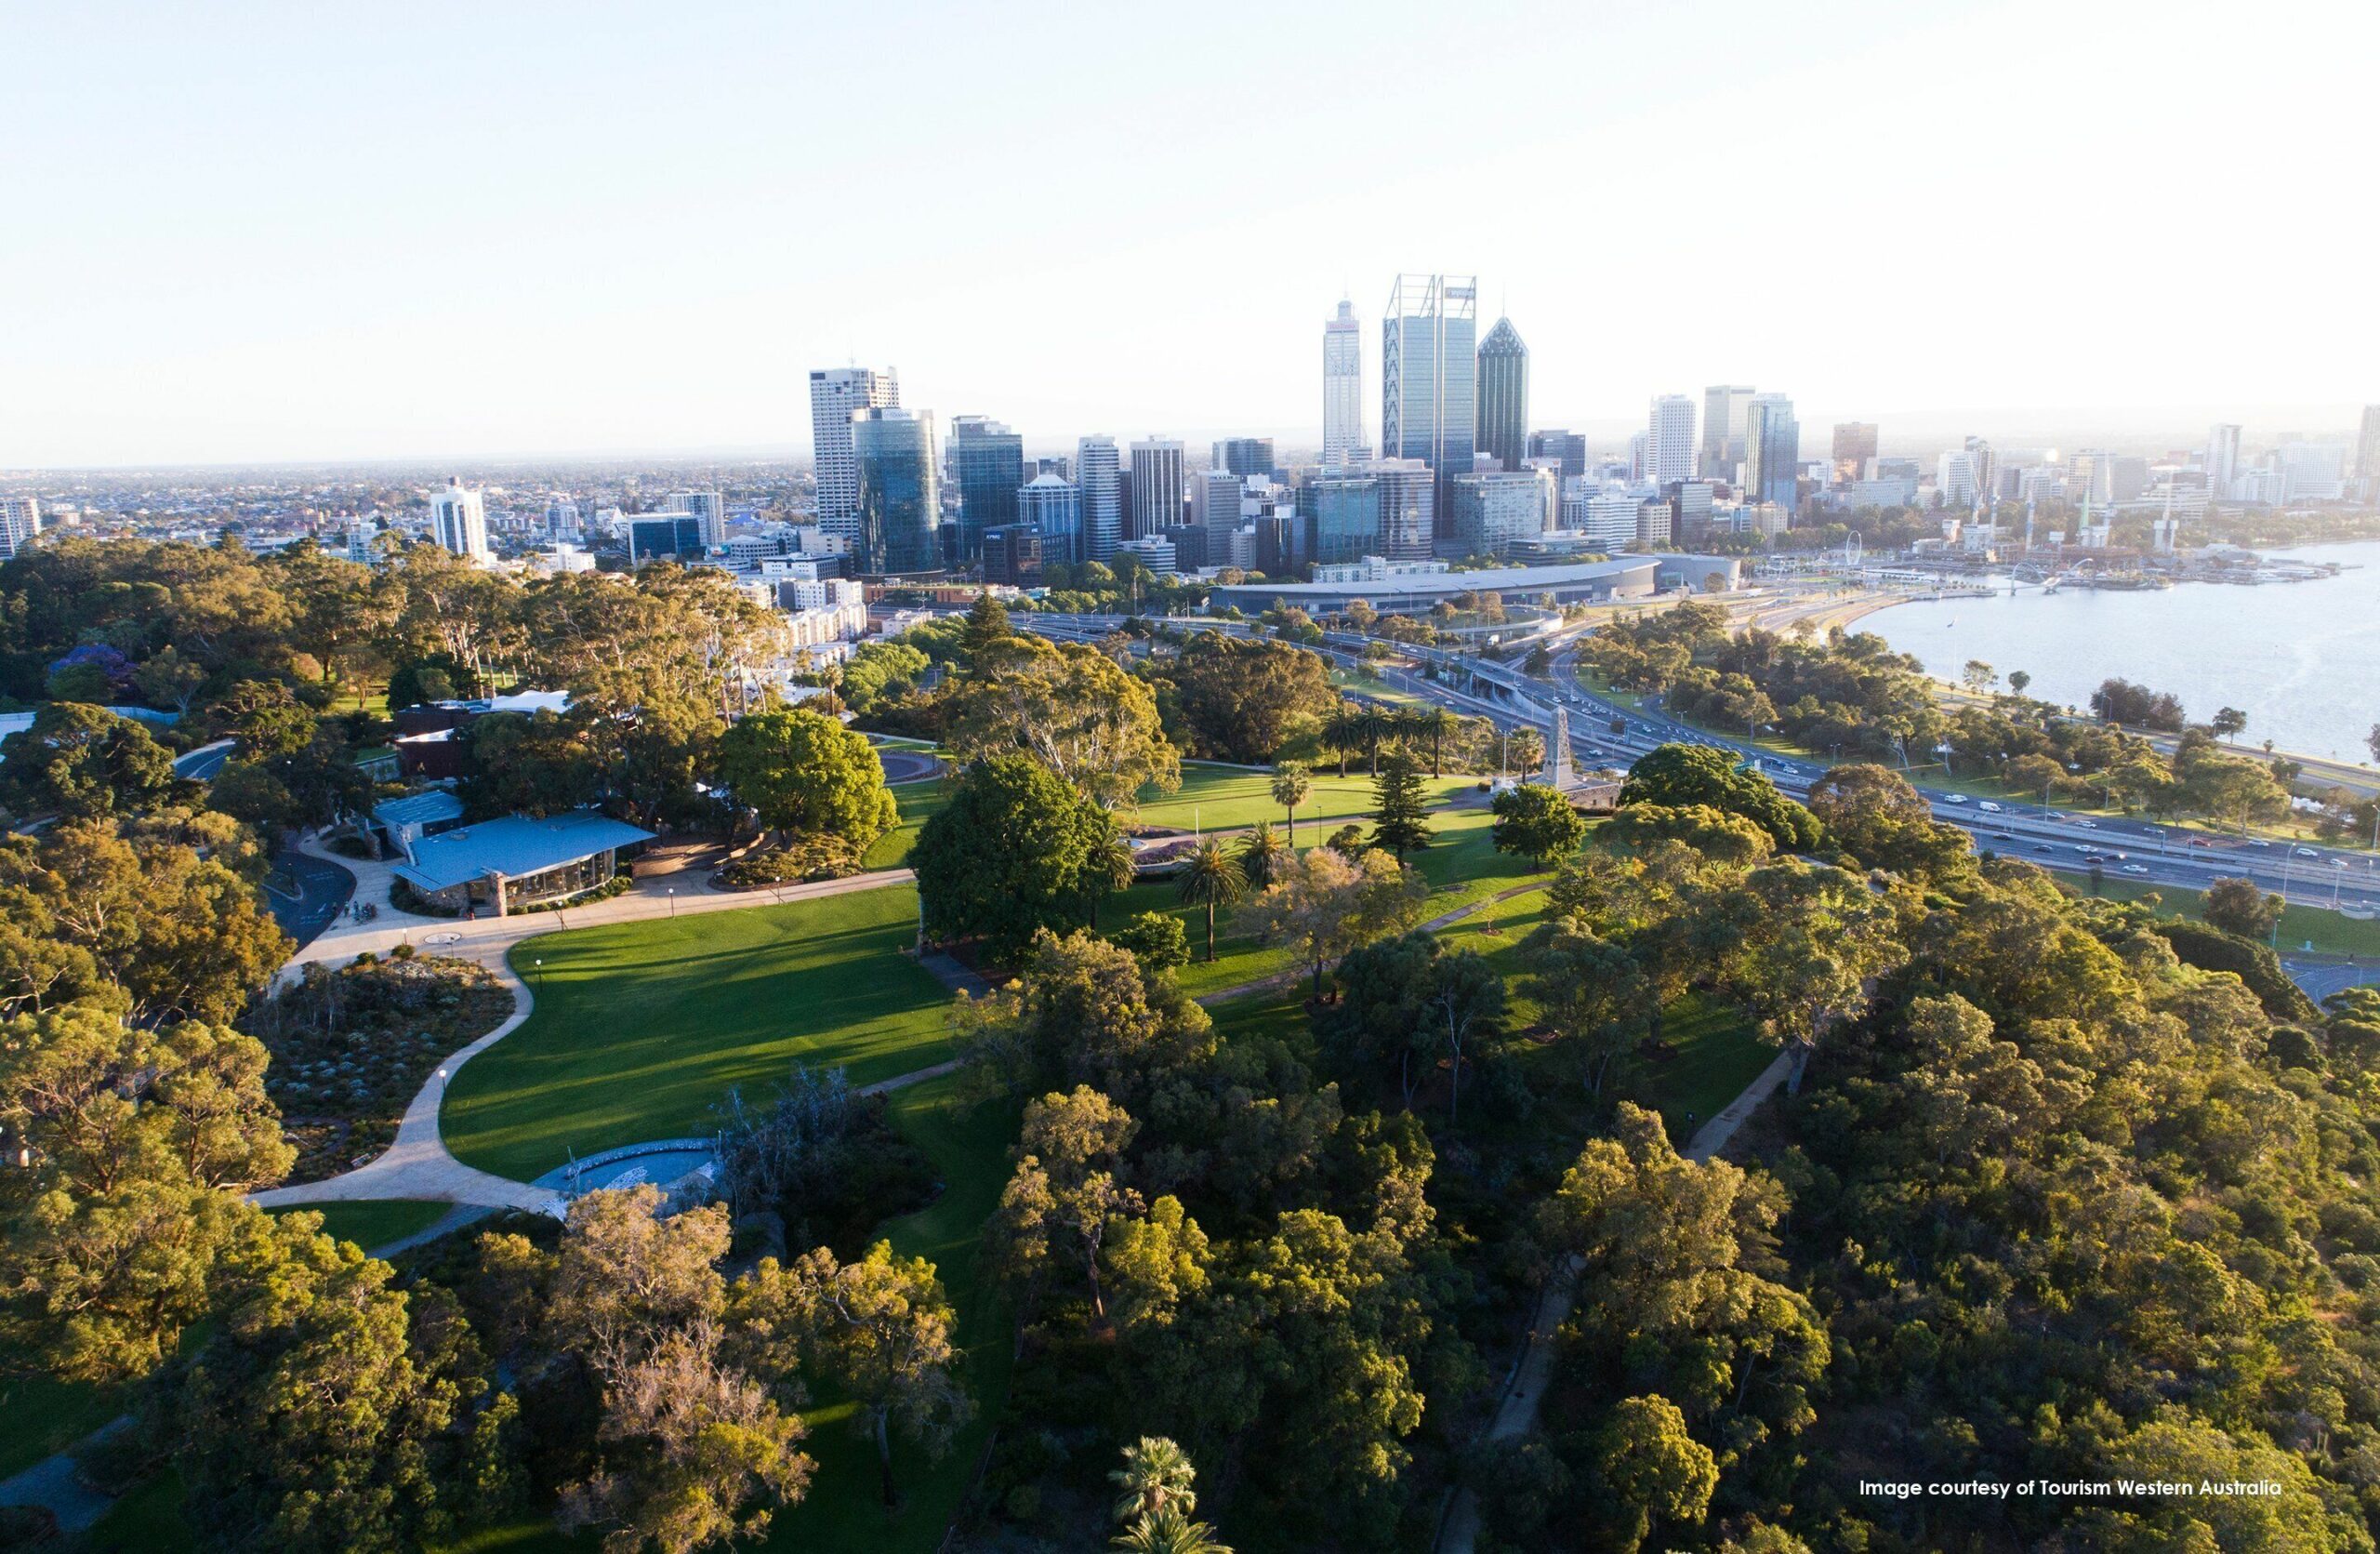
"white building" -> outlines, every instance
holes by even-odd
[[[818,525],[846,539],[857,538],[860,473],[850,427],[854,411],[900,405],[896,372],[849,367],[811,371],[810,383]]]
[[[38,500],[31,496],[0,496],[0,561],[11,558],[29,546],[43,528]]]
[[[1130,553],[1137,556],[1150,571],[1159,577],[1172,576],[1178,572],[1178,555],[1173,542],[1160,535],[1147,535],[1137,538],[1119,543],[1117,549],[1117,554]]]
[[[2216,498],[2228,498],[2239,472],[2241,426],[2237,423],[2215,423],[2211,429],[2203,463],[2208,491]]]
[[[1081,559],[1085,561],[1109,563],[1121,538],[1122,479],[1118,448],[1112,436],[1095,435],[1079,438],[1076,461],[1076,484],[1080,493]]]
[[[1317,584],[1337,584],[1383,582],[1393,578],[1444,574],[1450,570],[1449,564],[1442,560],[1393,561],[1381,555],[1366,555],[1354,563],[1316,565],[1311,580]]]
[[[2285,474],[2286,501],[2337,499],[2343,492],[2348,447],[2345,443],[2296,441],[2283,444],[2274,450],[2273,460]]]
[[[433,494],[430,502],[431,532],[434,542],[454,554],[483,563],[491,557],[483,492],[464,487],[456,476],[445,488]]]
[[[575,500],[561,493],[549,496],[545,509],[544,523],[546,533],[550,537],[561,538],[575,538],[580,535],[582,526],[581,511]]]
[[[1655,549],[1668,545],[1673,539],[1673,517],[1672,505],[1668,500],[1657,498],[1641,502],[1638,507],[1635,548],[1641,551]]]
[[[1243,481],[1224,469],[1197,472],[1190,480],[1191,523],[1217,535],[1238,527],[1242,517]]]
[[[725,543],[726,512],[722,494],[717,490],[672,492],[666,498],[662,511],[694,515],[702,521],[704,540],[707,547],[717,549]]]
[[[1322,462],[1326,465],[1342,465],[1368,455],[1362,424],[1360,330],[1350,301],[1342,299],[1335,317],[1326,322],[1324,339],[1324,435]]]
[[[1181,525],[1185,480],[1185,452],[1181,441],[1153,436],[1131,445],[1130,475],[1133,520],[1138,537],[1153,537],[1164,528]]]
[[[1937,458],[1936,488],[1943,505],[1971,510],[1977,498],[1977,475],[1974,455],[1964,451],[1946,451]]]
[[[1644,477],[1658,487],[1673,482],[1694,478],[1696,455],[1696,405],[1691,396],[1677,394],[1659,395],[1651,402],[1646,446]]]
[[[1609,485],[1597,489],[1577,491],[1565,499],[1563,526],[1585,536],[1594,548],[1607,552],[1625,549],[1635,542],[1639,535],[1641,498],[1626,486]]]

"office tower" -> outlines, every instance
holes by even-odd
[[[1529,352],[1508,318],[1500,318],[1478,346],[1476,368],[1476,448],[1494,455],[1501,471],[1517,472],[1526,455]]]
[[[1735,466],[1747,457],[1747,411],[1756,390],[1747,385],[1712,385],[1705,390],[1699,459],[1701,477],[1724,482],[1732,480]]]
[[[1673,482],[1696,477],[1695,405],[1687,395],[1669,394],[1657,397],[1651,403],[1640,477],[1659,487]]]
[[[0,496],[0,560],[11,559],[29,547],[41,531],[42,522],[37,499],[31,496]]]
[[[1366,554],[1380,554],[1382,543],[1381,480],[1368,464],[1356,468],[1327,471],[1297,487],[1296,521],[1291,531],[1288,560],[1291,568],[1305,564],[1336,564],[1358,561]]]
[[[1211,467],[1246,479],[1261,477],[1270,479],[1275,467],[1273,440],[1268,438],[1234,438],[1215,443],[1212,446]]]
[[[1029,527],[1040,537],[1040,558],[1046,563],[1077,564],[1085,559],[1083,548],[1083,499],[1080,488],[1054,474],[1043,472],[1015,493],[1016,525]]]
[[[430,499],[431,530],[434,542],[454,554],[475,560],[485,560],[491,555],[487,536],[483,497],[480,491],[465,488],[457,477],[451,477],[448,487],[435,493]]]
[[[2272,462],[2283,472],[2285,501],[2337,499],[2342,494],[2349,448],[2345,444],[2296,438],[2281,441],[2272,453]]]
[[[694,492],[672,492],[665,498],[661,511],[691,514],[699,520],[705,545],[715,548],[725,545],[725,511],[722,493],[715,490]]]
[[[1202,528],[1227,532],[1239,526],[1244,488],[1241,478],[1228,470],[1215,469],[1194,473],[1190,479],[1190,524]]]
[[[1081,547],[1079,560],[1107,563],[1122,538],[1122,479],[1118,451],[1113,437],[1096,435],[1078,439],[1076,460],[1077,483],[1080,492],[1081,522]]]
[[[932,570],[940,564],[937,459],[932,411],[871,405],[853,411],[850,434],[857,474],[857,506],[852,549],[856,572],[879,575]]]
[[[2077,508],[2087,502],[2096,507],[2104,507],[2113,501],[2113,455],[2107,450],[2084,449],[2075,453],[2069,461],[2067,498]]]
[[[1980,437],[1969,436],[1964,440],[1964,451],[1970,457],[1977,501],[1988,499],[1993,493],[1997,476],[1998,461],[1989,441]]]
[[[1350,301],[1342,300],[1335,317],[1326,322],[1324,342],[1324,417],[1323,464],[1342,466],[1368,453],[1362,428],[1360,333]]]
[[[1835,476],[1838,480],[1846,481],[1863,478],[1869,460],[1877,458],[1878,430],[1874,423],[1837,423],[1832,431],[1831,456]]]
[[[954,417],[947,450],[950,476],[958,494],[959,519],[959,552],[961,560],[972,560],[980,552],[983,534],[991,527],[1012,524],[1017,520],[1017,493],[1025,482],[1022,439],[1007,426],[983,416]]]
[[[1638,530],[1640,500],[1635,494],[1622,486],[1596,488],[1591,481],[1581,481],[1581,487],[1567,494],[1564,504],[1564,525],[1584,536],[1590,544],[1606,552],[1620,551],[1634,542]]]
[[[982,573],[985,582],[1023,587],[1038,583],[1043,567],[1044,537],[1028,523],[1021,521],[986,529],[982,536]]]
[[[630,517],[626,524],[630,565],[638,565],[660,559],[685,563],[702,558],[707,546],[702,519],[697,514],[670,511]]]
[[[1066,456],[1042,456],[1031,461],[1033,475],[1053,474],[1062,480],[1069,481],[1073,479],[1073,459]]]
[[[830,533],[849,539],[856,534],[858,507],[858,473],[852,432],[854,412],[900,405],[896,373],[850,367],[811,371],[810,377],[818,525]]]
[[[1755,503],[1773,503],[1791,514],[1798,507],[1799,431],[1790,397],[1777,392],[1754,395],[1748,407],[1745,438],[1745,498]]]
[[[2207,489],[2215,498],[2227,498],[2239,472],[2241,426],[2237,423],[2217,423],[2211,428],[2204,461]],[[2366,439],[2370,438],[2373,420],[2373,412],[2368,408],[2365,414]]]
[[[1381,553],[1392,561],[1428,560],[1433,556],[1435,535],[1435,494],[1438,472],[1419,458],[1381,459],[1369,467],[1381,479]]]
[[[1450,498],[1452,477],[1474,471],[1475,447],[1476,300],[1475,276],[1400,275],[1392,290],[1383,322],[1382,379],[1383,386],[1382,454],[1385,458],[1422,460],[1435,476],[1434,511],[1442,511]]]
[[[1554,526],[1558,514],[1558,487],[1554,471],[1483,472],[1457,478],[1448,526],[1450,537],[1465,555],[1505,555],[1515,542],[1533,539]]]
[[[1185,479],[1184,449],[1182,442],[1153,436],[1131,445],[1130,472],[1130,510],[1125,525],[1127,538],[1153,535],[1182,522]]]
[[[1964,451],[1946,451],[1938,456],[1936,481],[1937,492],[1940,504],[1947,508],[1972,508],[1977,502],[1978,483],[1972,455]]]
[[[1557,459],[1560,465],[1560,477],[1565,481],[1580,477],[1586,472],[1587,448],[1585,436],[1562,430],[1546,430],[1531,433],[1528,442],[1528,457]]]
[[[2359,479],[2369,481],[2380,479],[2380,405],[2367,405],[2362,409],[2357,445],[2355,473]]]
[[[2121,456],[2114,459],[2110,476],[2110,487],[2113,500],[2121,503],[2137,499],[2146,492],[2149,484],[2149,461],[2144,458],[2134,456]]]

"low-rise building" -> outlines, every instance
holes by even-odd
[[[434,908],[472,913],[483,906],[499,917],[522,908],[567,899],[603,886],[615,875],[619,853],[651,840],[654,833],[588,809],[546,817],[510,817],[416,838],[393,871]]]

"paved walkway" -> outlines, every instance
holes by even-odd
[[[1584,1261],[1573,1255],[1554,1270],[1541,1295],[1519,1360],[1483,1438],[1491,1441],[1518,1438],[1532,1431],[1557,1358],[1554,1338],[1574,1307]],[[1791,1054],[1781,1052],[1727,1107],[1701,1125],[1684,1152],[1685,1158],[1699,1162],[1715,1157],[1752,1113],[1782,1085],[1792,1067]],[[1457,1492],[1436,1543],[1437,1554],[1472,1554],[1481,1529],[1476,1497],[1467,1488]]]
[[[84,1439],[71,1452],[56,1454],[0,1481],[0,1506],[46,1508],[52,1512],[61,1532],[71,1534],[81,1533],[95,1524],[113,1503],[113,1497],[91,1488],[79,1478],[77,1462],[73,1453],[97,1444],[133,1425],[129,1415],[118,1417]]]

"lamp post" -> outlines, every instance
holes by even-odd
[[[669,908],[669,915],[674,919],[675,911],[675,905],[674,900],[675,893],[674,886],[667,887],[667,893]]]

